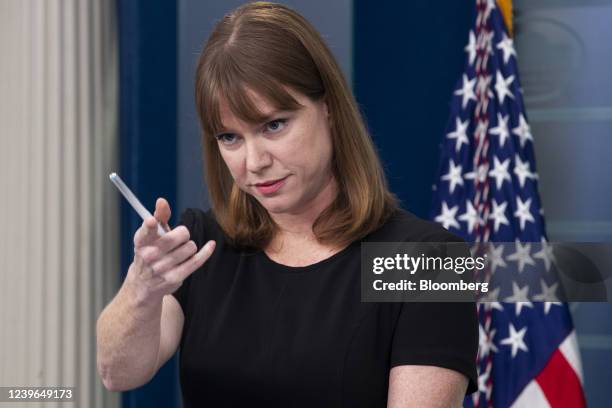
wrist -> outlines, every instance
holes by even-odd
[[[138,280],[133,271],[133,267],[131,265],[121,289],[124,292],[124,296],[131,309],[138,309],[149,310],[153,309],[157,306],[161,306],[163,299],[163,294],[151,290],[146,283]]]

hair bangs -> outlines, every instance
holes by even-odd
[[[291,111],[298,110],[301,106],[288,91],[287,86],[281,84],[268,74],[264,74],[266,67],[260,67],[246,61],[236,61],[230,50],[224,50],[227,54],[218,63],[208,67],[209,75],[203,86],[204,111],[205,118],[203,122],[205,133],[212,137],[226,129],[221,117],[221,105],[225,103],[230,112],[243,122],[254,124],[260,123],[268,119],[267,113],[260,110],[253,98],[253,93],[263,99],[276,110]]]

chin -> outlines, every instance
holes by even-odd
[[[277,196],[275,197],[270,197],[258,198],[258,202],[270,213],[284,213],[289,211],[295,207],[293,203],[289,202],[286,197]]]
[[[262,203],[260,200],[260,204],[270,213],[274,213],[274,214],[287,212],[287,210],[291,207],[282,203],[272,203],[274,204],[266,203]]]

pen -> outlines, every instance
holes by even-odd
[[[109,178],[135,210],[141,217],[144,220],[149,217],[152,217],[152,215],[141,203],[138,199],[117,174],[114,172],[109,175]],[[158,233],[161,237],[167,233],[158,221]]]

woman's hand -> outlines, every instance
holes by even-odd
[[[159,198],[156,203],[154,216],[146,219],[134,235],[134,259],[128,271],[126,281],[139,302],[160,301],[164,295],[170,294],[177,290],[188,276],[201,267],[210,256],[215,248],[215,241],[208,241],[198,252],[196,243],[190,239],[190,234],[186,226],[180,226],[171,231],[167,224],[171,214],[170,207],[165,199]],[[160,237],[157,230],[158,221],[168,233]]]

